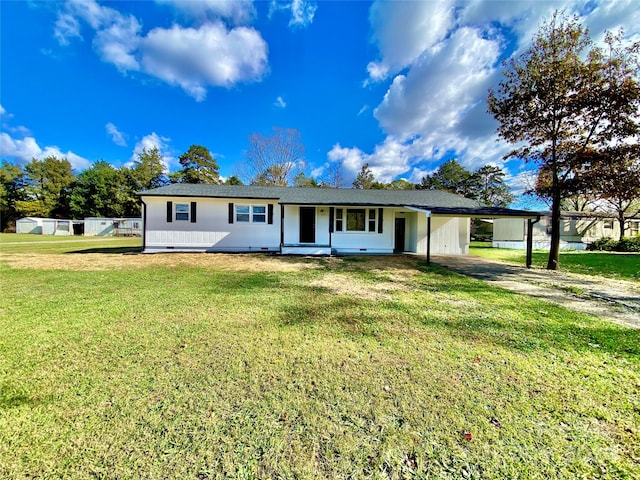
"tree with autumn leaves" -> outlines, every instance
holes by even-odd
[[[614,194],[611,188],[622,176],[635,186],[640,180],[632,167],[629,172],[625,165],[637,165],[640,124],[640,86],[638,78],[638,59],[639,43],[624,46],[621,35],[607,34],[604,47],[595,46],[577,17],[567,18],[557,12],[537,33],[530,48],[519,56],[506,62],[503,79],[496,90],[489,93],[489,110],[499,122],[498,135],[516,147],[506,156],[534,163],[540,168],[536,193],[551,200],[551,245],[547,269],[559,269],[560,209],[564,198],[577,194],[596,191],[604,196]]]

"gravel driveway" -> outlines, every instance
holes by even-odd
[[[640,284],[630,281],[610,279],[605,277],[571,273],[562,271],[552,271],[536,268],[528,269],[523,266],[512,265],[473,256],[456,256],[434,255],[432,261],[452,271],[488,282],[497,286],[559,304],[567,308],[595,315],[632,328],[640,328]]]

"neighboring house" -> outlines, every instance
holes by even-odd
[[[560,249],[568,249],[583,250],[591,243],[601,238],[610,237],[615,239],[619,238],[620,231],[619,224],[614,214],[599,212],[562,212],[560,224]],[[493,223],[493,247],[498,248],[525,249],[526,240],[526,223],[521,219],[510,218],[512,219],[496,219]],[[533,227],[533,249],[549,249],[551,236],[551,219],[550,214],[544,214]],[[640,234],[640,220],[630,220],[630,229],[626,231],[632,236]]]
[[[16,221],[16,233],[26,233],[52,235],[73,235],[73,220],[66,220],[32,217],[26,217]]]
[[[122,236],[141,236],[142,232],[142,218],[112,218],[88,217],[84,219],[84,236],[111,236],[115,235]]]
[[[470,218],[512,216],[535,219],[536,213],[516,210],[480,207],[475,201],[439,190],[374,190],[174,184],[139,193],[143,206],[143,251],[149,252],[186,251],[217,252],[278,252],[284,254],[320,255],[341,254],[390,254],[396,252],[408,252],[426,255],[435,254],[467,254],[470,240]]]

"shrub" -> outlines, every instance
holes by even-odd
[[[613,239],[609,237],[604,237],[593,242],[587,246],[587,250],[594,251],[607,251],[630,252],[640,252],[640,235],[635,237],[626,237],[619,241]]]
[[[640,252],[640,236],[633,237],[626,237],[621,240],[617,243],[616,250],[622,252]]]
[[[617,243],[618,242],[610,237],[604,237],[595,241],[588,245],[587,250],[598,251],[613,251]]]

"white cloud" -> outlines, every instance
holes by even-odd
[[[503,165],[503,156],[512,149],[496,135],[497,122],[488,114],[486,101],[488,89],[497,85],[502,69],[500,62],[506,55],[517,55],[525,49],[543,21],[549,18],[557,8],[562,8],[567,15],[579,14],[595,40],[602,37],[604,31],[623,27],[628,39],[640,39],[640,11],[635,0],[622,0],[618,2],[566,0],[562,3],[533,1],[511,2],[496,2],[477,0],[465,2],[448,0],[441,2],[399,2],[375,1],[370,10],[371,37],[378,50],[378,56],[367,65],[368,77],[364,83],[381,82],[387,85],[386,93],[374,111],[374,116],[387,136],[371,153],[362,151],[355,146],[349,150],[335,145],[328,157],[345,162],[345,168],[354,174],[353,166],[368,162],[382,180],[396,172],[417,181],[434,170],[443,159],[456,158],[468,169],[475,169],[487,163]]]
[[[278,108],[284,109],[287,105],[283,98],[280,96],[279,95],[273,105]]]
[[[198,20],[205,20],[219,17],[224,18],[236,24],[245,24],[251,21],[255,17],[256,13],[252,0],[156,0],[158,3],[171,5],[176,10],[191,18]]]
[[[176,159],[171,154],[169,146],[170,138],[161,136],[154,132],[152,132],[139,140],[134,147],[134,149],[129,161],[125,166],[130,167],[138,160],[139,156],[145,149],[149,150],[156,147],[159,151],[165,166],[165,170],[168,171],[172,165],[176,163]]]
[[[369,64],[367,68],[372,79],[379,80],[386,78],[389,73],[394,73],[411,64],[426,50],[431,48],[445,37],[451,26],[453,17],[453,2],[449,1],[429,2],[383,2],[374,2],[370,11],[370,21],[373,31],[373,40],[377,45],[381,55],[381,60]]]
[[[317,9],[317,5],[315,2],[306,0],[298,0],[284,1],[272,0],[270,5],[269,14],[268,13],[270,19],[273,15],[273,14],[279,11],[290,12],[291,15],[289,23],[289,27],[296,28],[306,28],[313,22],[314,16]]]
[[[21,139],[15,139],[5,132],[0,132],[0,155],[4,158],[12,158],[17,160],[22,163],[28,163],[34,158],[39,159],[43,159],[50,156],[54,156],[60,159],[65,158],[69,161],[73,169],[78,171],[86,169],[91,165],[90,161],[78,155],[71,151],[63,152],[56,146],[47,146],[43,149],[39,146],[34,137],[25,137]]]
[[[267,46],[258,32],[251,28],[240,27],[229,30],[220,22],[213,24],[206,24],[198,29],[181,27],[175,24],[171,29],[155,28],[141,42],[141,57],[144,71],[172,85],[178,85],[197,100],[203,100],[206,95],[206,87],[210,85],[230,87],[239,82],[260,80],[267,69]]]
[[[126,146],[127,144],[123,134],[121,133],[113,123],[110,122],[105,125],[106,132],[110,135],[112,140],[116,145],[121,146]]]
[[[0,115],[4,115],[6,114],[6,110],[1,106],[3,105],[0,105]]]
[[[407,171],[409,167],[409,147],[396,140],[391,137],[387,137],[383,143],[377,146],[372,154],[367,154],[357,147],[349,148],[342,147],[338,143],[328,152],[327,156],[330,162],[339,162],[343,167],[346,177],[354,178],[366,162],[378,181],[389,182],[395,177]]]
[[[69,45],[69,39],[76,37],[81,39],[80,26],[78,20],[73,16],[69,14],[62,14],[58,16],[55,24],[54,35],[55,37],[61,45]]]
[[[395,77],[381,104],[375,109],[374,114],[387,133],[403,136],[427,133],[442,129],[446,130],[456,126],[467,111],[486,94],[492,75],[494,66],[500,54],[497,42],[482,38],[481,31],[465,27],[456,31],[446,43],[442,43],[425,51],[417,60],[406,75],[399,75]]]
[[[178,86],[198,101],[202,101],[206,96],[208,86],[230,87],[238,83],[260,81],[268,69],[268,50],[266,42],[255,29],[247,27],[227,28],[219,19],[207,20],[196,28],[175,24],[169,28],[154,28],[144,35],[141,23],[132,15],[123,14],[112,8],[99,5],[93,0],[74,0],[65,4],[65,10],[59,13],[54,34],[61,45],[68,44],[71,38],[80,36],[79,28],[75,28],[80,20],[88,24],[95,32],[92,44],[102,61],[112,64],[121,72],[141,72],[161,80],[170,85]],[[178,2],[183,10],[238,16],[242,12],[249,12],[247,5],[224,2]]]

